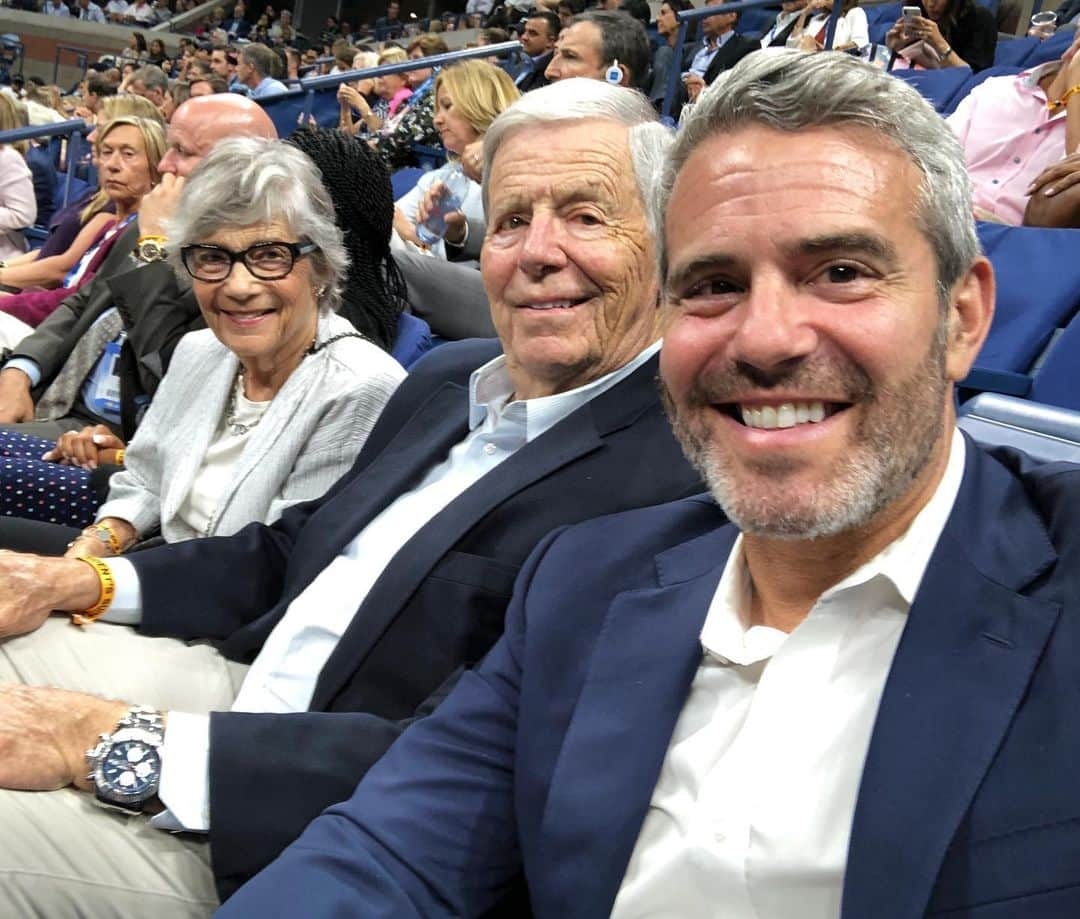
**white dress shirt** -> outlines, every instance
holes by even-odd
[[[735,34],[734,29],[730,29],[718,37],[715,47],[710,47],[707,41],[695,54],[688,72],[696,74],[703,77],[718,52]]]
[[[862,770],[884,685],[914,597],[956,498],[963,474],[965,446],[962,436],[954,430],[947,470],[934,494],[901,537],[819,598],[804,621],[789,634],[765,626],[746,627],[752,590],[739,536],[731,551],[701,633],[703,657],[676,727],[612,913],[613,919],[714,919],[838,919],[848,846]]]
[[[588,384],[560,394],[510,403],[513,388],[502,355],[472,373],[469,389],[469,434],[412,490],[400,496],[369,523],[291,603],[250,668],[233,705],[233,711],[287,713],[307,711],[320,672],[357,611],[389,562],[422,527],[478,480],[578,408],[626,378],[660,349],[657,341],[622,368]],[[170,712],[162,755],[162,774],[159,796],[170,810],[154,818],[153,824],[162,829],[209,830],[209,716]],[[126,558],[107,559],[117,584],[117,593],[103,620],[128,624],[141,620],[141,594],[135,569]]]

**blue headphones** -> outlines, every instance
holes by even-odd
[[[610,67],[604,73],[604,81],[612,85],[619,85],[623,79],[623,74],[618,64],[618,60],[614,59]]]

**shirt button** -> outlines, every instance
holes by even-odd
[[[997,179],[993,179],[991,183],[995,185],[999,184],[998,180]]]
[[[1041,133],[1041,128],[1037,128],[1035,129],[1034,130],[1034,134],[1036,134],[1037,135]]]
[[[1021,163],[1021,158],[1019,157],[1014,157],[1013,160],[1014,163],[1017,164]]]
[[[497,448],[493,443],[487,443],[484,447],[484,453],[490,456],[495,453]]]

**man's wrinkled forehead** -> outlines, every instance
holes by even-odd
[[[492,205],[515,210],[530,210],[534,201],[541,197],[559,204],[590,200],[629,205],[635,200],[640,200],[634,175],[627,126],[611,119],[590,118],[524,125],[510,132],[503,138],[492,162],[490,195]]]

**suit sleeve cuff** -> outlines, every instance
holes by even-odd
[[[141,587],[137,573],[130,560],[120,557],[114,557],[103,560],[112,573],[115,583],[115,595],[106,612],[101,616],[101,620],[115,624],[135,626],[141,623]]]
[[[15,357],[5,363],[2,369],[16,369],[21,371],[29,377],[31,384],[31,388],[37,387],[40,383],[42,378],[42,373],[40,367],[34,360],[24,357]]]
[[[170,712],[161,753],[162,770],[158,796],[167,809],[150,820],[155,828],[170,831],[208,832],[210,827],[209,814],[209,716]]]

